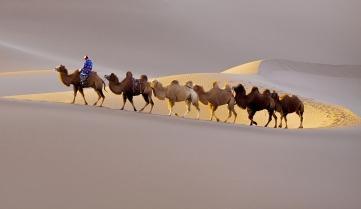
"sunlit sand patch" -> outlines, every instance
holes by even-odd
[[[231,74],[242,74],[240,75],[249,74],[257,74],[259,69],[260,63],[261,65],[262,60],[259,60],[255,61],[247,63],[237,66],[233,67],[222,72],[222,73]]]
[[[29,70],[25,71],[21,71],[5,72],[0,72],[0,77],[11,76],[20,76],[18,75],[25,76],[32,75],[37,76],[35,75],[50,74],[54,72],[55,71],[49,70]]]
[[[338,127],[360,124],[360,117],[343,107],[339,106],[320,103],[313,100],[303,98],[305,106],[304,121],[304,128],[315,128]],[[224,74],[214,73],[207,74],[203,73],[199,74],[188,74],[156,78],[165,85],[168,85],[171,81],[176,79],[183,83],[191,79],[196,84],[203,85],[207,91],[209,89],[214,81],[218,81],[222,87],[226,83],[232,83],[229,76]],[[68,91],[64,92],[44,93],[37,94],[19,95],[5,97],[7,98],[23,100],[52,102],[69,103],[72,99],[73,95],[72,91]],[[104,104],[104,106],[114,109],[120,109],[122,102],[122,96],[111,93],[109,89],[107,89],[108,93],[105,93],[106,97]],[[167,115],[168,111],[167,106],[167,102],[153,98],[155,104],[153,112],[155,114]],[[249,123],[248,116],[246,111],[237,107],[236,109],[238,116],[236,123],[248,125]],[[255,116],[255,120],[261,127],[267,122],[267,111],[260,111]],[[299,125],[299,117],[295,114],[290,114],[288,117],[288,122],[289,128],[297,128]],[[90,104],[94,103],[98,97],[92,89],[86,89],[85,92],[86,98]],[[200,104],[201,110],[200,120],[209,120],[210,113],[208,107],[202,104]],[[220,118],[224,120],[228,114],[227,106],[221,106],[216,113]],[[175,104],[175,112],[182,115],[186,109],[183,101]],[[134,101],[137,108],[140,109],[145,103],[141,96],[137,96]],[[193,107],[191,112],[186,118],[196,118],[196,112]],[[76,97],[76,104],[84,104],[83,100],[80,94]],[[248,83],[244,83],[248,93],[252,86]],[[126,110],[132,111],[132,107],[127,101]],[[270,124],[269,127],[273,127],[274,123],[274,119]],[[146,107],[145,112],[149,111],[150,107]],[[263,90],[261,86],[260,88],[261,92]],[[233,117],[229,120],[232,121]]]

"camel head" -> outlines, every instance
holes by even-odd
[[[151,88],[153,89],[161,85],[161,83],[157,80],[153,80],[150,84]]]
[[[117,76],[113,73],[109,74],[111,75],[105,75],[104,78],[108,80],[110,82],[120,83],[119,82],[119,80]]]
[[[187,81],[185,85],[186,87],[187,85],[187,87],[192,89],[193,87],[193,82],[191,81]]]
[[[148,81],[148,77],[145,75],[141,75],[140,80],[144,82],[147,82]]]
[[[278,93],[275,91],[274,90],[271,94],[271,97],[276,101],[274,102],[279,102],[280,100]]]
[[[193,89],[197,94],[201,94],[205,93],[204,88],[202,86],[198,85],[194,85],[193,88]]]
[[[194,85],[193,88],[194,91],[198,94],[199,98],[199,99],[204,105],[208,105],[208,101],[206,93],[203,87],[199,85]]]
[[[235,90],[236,95],[242,95],[242,96],[246,95],[246,91],[243,85],[241,84],[237,85],[239,86],[233,87],[234,92]]]
[[[54,69],[56,71],[60,73],[63,73],[68,74],[68,71],[64,65],[60,65]]]
[[[126,78],[132,78],[133,77],[132,72],[128,71],[126,74]]]

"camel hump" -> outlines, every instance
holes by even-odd
[[[252,87],[251,92],[259,93],[259,91],[258,87]]]
[[[224,90],[225,89],[227,91],[232,92],[232,89],[230,85],[229,84],[225,84]]]
[[[179,85],[179,81],[178,80],[174,80],[170,83],[173,85]]]
[[[218,82],[216,81],[214,81],[212,85],[214,89],[215,88],[219,88]]]
[[[141,75],[140,79],[143,81],[147,82],[148,81],[148,77],[145,75]]]
[[[263,94],[268,95],[272,94],[271,93],[269,89],[265,89],[263,93]]]

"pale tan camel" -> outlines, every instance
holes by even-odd
[[[191,105],[192,105],[196,108],[198,112],[197,115],[197,119],[199,119],[200,114],[199,101],[197,93],[193,90],[193,85],[192,81],[188,81],[185,85],[180,85],[178,81],[177,80],[173,80],[169,86],[163,87],[163,86],[159,81],[155,80],[151,83],[151,86],[153,90],[154,96],[161,100],[168,99],[169,109],[169,115],[173,114],[177,115],[179,114],[173,113],[173,108],[176,102],[183,102],[183,100],[186,104],[186,111],[183,116],[184,117],[189,113],[191,109]]]
[[[203,87],[199,85],[195,85],[193,89],[197,92],[200,101],[205,105],[209,105],[211,113],[210,120],[212,120],[214,116],[218,122],[219,120],[220,119],[216,116],[215,112],[219,106],[225,105],[227,104],[228,106],[229,114],[227,118],[224,122],[227,122],[231,117],[233,112],[234,118],[233,124],[234,123],[235,123],[237,116],[237,114],[234,108],[235,104],[235,100],[231,90],[231,87],[228,85],[226,85],[225,89],[223,89],[219,88],[218,84],[219,83],[215,82],[213,84],[213,88],[206,92],[205,91]]]

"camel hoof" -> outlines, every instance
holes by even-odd
[[[288,127],[286,127],[283,129],[288,129]]]
[[[178,117],[179,116],[178,113],[174,113],[176,114],[174,115]]]
[[[88,105],[88,103],[86,103],[83,105]]]
[[[277,126],[280,128],[282,128],[282,125]]]
[[[215,120],[218,122],[221,120],[217,119]]]
[[[299,129],[303,129],[303,126],[300,126]]]
[[[138,110],[134,109],[135,112],[138,112],[136,111]]]

